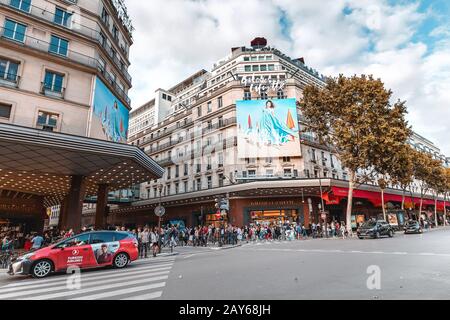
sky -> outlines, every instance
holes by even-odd
[[[408,108],[408,120],[415,131],[437,144],[445,155],[450,156],[450,0],[219,0],[125,0],[135,28],[130,58],[131,62],[130,72],[133,77],[133,87],[130,93],[133,109],[154,98],[154,91],[159,88],[168,89],[201,69],[211,70],[213,64],[228,55],[232,47],[249,46],[252,39],[259,36],[266,37],[269,46],[274,47],[293,58],[304,57],[306,64],[327,76],[371,74],[383,81],[386,87],[394,92],[393,99],[406,100]]]

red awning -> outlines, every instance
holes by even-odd
[[[324,193],[323,198],[328,205],[338,204],[344,199],[348,198],[349,189],[340,187],[332,187],[332,191],[329,193]],[[356,189],[353,193],[353,197],[356,198],[365,199],[369,201],[376,207],[381,207],[382,205],[381,192],[377,192],[361,190]],[[385,202],[402,202],[404,198],[400,195],[392,194],[385,192],[384,196]],[[405,196],[405,202],[414,202],[416,206],[420,204],[420,198]],[[435,200],[429,199],[423,199],[423,206],[431,205],[434,206],[435,204]],[[438,201],[438,210],[444,210],[444,202],[442,201]],[[450,207],[450,203],[448,201],[445,206]]]

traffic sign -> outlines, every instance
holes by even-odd
[[[156,216],[160,217],[164,216],[166,211],[165,212],[165,208],[161,206],[158,206],[156,207],[154,212]]]

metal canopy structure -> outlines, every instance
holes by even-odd
[[[60,133],[44,131],[31,128],[7,124],[0,124],[0,190],[6,190],[15,192],[20,195],[24,194],[42,197],[44,206],[49,207],[57,204],[61,204],[70,193],[74,177],[83,177],[85,196],[96,196],[100,185],[107,185],[109,192],[129,188],[133,185],[161,177],[164,171],[160,166],[140,149],[134,146]]]

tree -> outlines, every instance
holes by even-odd
[[[420,217],[422,213],[423,203],[423,198],[430,188],[429,184],[431,173],[432,175],[432,170],[431,170],[433,158],[427,153],[420,151],[413,150],[412,156],[413,160],[413,167],[414,177],[417,181],[420,191],[420,201],[418,217],[418,221],[420,221]]]
[[[398,185],[403,192],[402,197],[402,204],[401,209],[404,210],[405,206],[405,196],[408,189],[413,182],[413,148],[408,144],[404,144],[400,149],[387,160],[385,162],[389,164],[390,162],[390,167],[386,168],[389,173],[388,178],[390,182],[394,185]],[[383,192],[382,185],[379,184],[382,191]],[[383,208],[384,206],[384,199],[383,201]]]
[[[387,132],[389,124],[404,123],[405,105],[401,102],[391,105],[390,101],[392,92],[385,89],[380,79],[376,80],[371,76],[354,76],[349,78],[341,75],[337,78],[330,78],[323,89],[311,84],[305,88],[300,104],[307,130],[316,134],[320,141],[330,146],[341,160],[343,166],[349,171],[349,190],[346,217],[347,228],[351,231],[351,220],[353,201],[353,192],[355,185],[359,182],[358,173],[373,170],[379,152],[388,153],[392,137],[389,133],[389,139],[383,139],[383,135]]]
[[[438,219],[437,208],[438,198],[440,194],[444,194],[446,191],[446,183],[447,185],[446,172],[442,166],[442,162],[439,160],[432,159],[430,168],[431,172],[428,178],[427,182],[430,188],[433,192],[435,203],[434,214],[435,212],[435,220],[436,228],[438,225]]]
[[[447,210],[446,206],[447,198],[450,193],[450,168],[447,168],[443,171],[445,171],[445,177],[446,183],[445,183],[444,202],[444,227],[446,224],[447,214]]]

